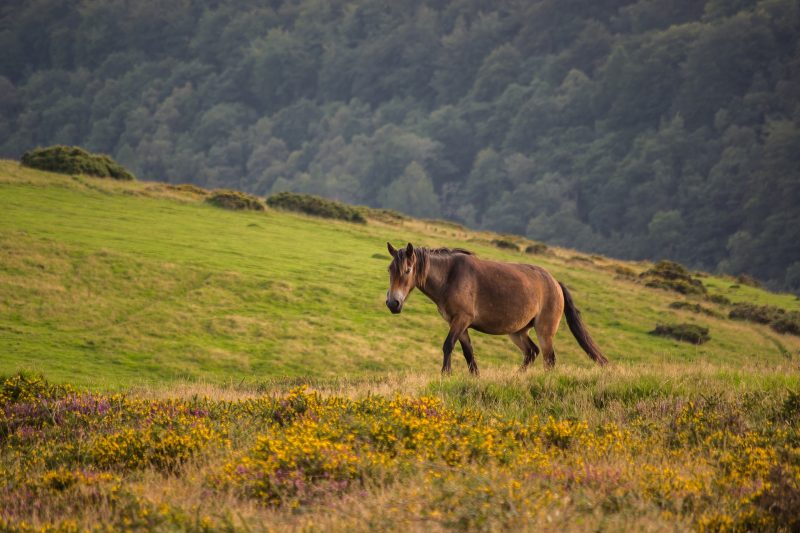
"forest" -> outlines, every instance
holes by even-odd
[[[699,269],[754,276],[772,288],[800,293],[800,9],[797,0],[503,0],[489,3],[472,0],[272,0],[176,0],[166,5],[157,0],[5,0],[0,15],[0,157],[16,158],[37,145],[68,144],[111,155],[140,178],[239,189],[261,195],[284,191],[308,192],[343,201],[398,210],[415,216],[453,220],[463,224],[623,258],[673,259]]]

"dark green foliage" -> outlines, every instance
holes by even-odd
[[[800,313],[796,312],[782,314],[769,324],[771,328],[780,333],[787,333],[800,336]]]
[[[100,177],[108,177],[120,180],[134,180],[135,176],[108,156],[101,154],[93,154],[79,147],[59,145],[42,148],[38,148],[25,152],[20,159],[22,165],[33,168],[48,171],[67,174],[82,174]]]
[[[774,330],[780,333],[787,333],[800,336],[800,312],[794,311],[790,312],[774,306],[761,306],[745,303],[738,303],[734,305],[729,314],[730,318],[738,319],[763,324],[767,324]]]
[[[681,324],[658,324],[654,330],[649,333],[652,335],[667,337],[675,339],[680,341],[700,345],[710,340],[709,329],[693,324],[683,323]]]
[[[491,3],[423,0],[412,4],[358,1],[322,7],[310,0],[291,3],[189,2],[173,5],[167,14],[152,2],[14,2],[5,15],[0,44],[0,156],[15,157],[38,143],[78,144],[111,154],[141,177],[160,180],[190,177],[198,186],[239,188],[264,196],[283,190],[300,191],[423,217],[452,219],[468,226],[622,258],[668,258],[698,269],[752,275],[769,287],[800,292],[800,68],[800,14],[796,0],[568,2],[499,0]]]
[[[548,247],[546,244],[539,242],[535,242],[525,247],[525,253],[533,255],[543,254],[548,251]]]
[[[761,306],[745,303],[738,303],[734,305],[729,314],[730,318],[745,320],[762,324],[769,324],[785,311],[773,306]]]
[[[498,238],[491,241],[493,245],[499,248],[504,249],[519,251],[519,246],[511,240],[504,238]]]
[[[241,210],[264,211],[264,205],[260,199],[252,195],[238,191],[230,190],[215,190],[205,199],[208,203],[221,208],[233,210]]]
[[[695,313],[708,315],[709,316],[720,317],[719,313],[713,310],[700,305],[700,304],[683,301],[674,301],[669,304],[669,307],[673,309],[683,310],[687,310]]]
[[[312,195],[287,192],[282,192],[271,196],[267,198],[267,204],[273,208],[304,213],[325,218],[330,218],[365,224],[366,220],[363,215],[358,209],[343,203],[327,199]]]
[[[649,287],[671,290],[683,294],[706,294],[706,289],[700,280],[693,278],[687,269],[681,265],[671,261],[664,260],[657,263],[650,269],[640,274],[640,277],[645,280],[645,285]]]
[[[730,299],[723,295],[717,294],[706,295],[707,300],[713,303],[724,306],[729,306],[733,304]]]

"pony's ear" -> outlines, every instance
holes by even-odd
[[[406,251],[406,257],[409,262],[413,262],[415,259],[414,253],[414,249],[411,243],[408,243],[407,246],[405,253]]]
[[[396,257],[397,253],[397,250],[390,244],[392,243],[387,242],[387,248],[392,257]]]

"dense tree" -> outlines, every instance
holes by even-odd
[[[172,2],[104,0],[9,0],[0,9],[0,154],[12,158],[37,145],[68,143],[111,154],[142,178],[191,182],[210,187],[234,187],[262,194],[285,190],[309,192],[428,217],[448,217],[470,225],[631,258],[672,258],[696,267],[756,275],[773,287],[800,290],[800,5],[796,0],[504,0],[490,4],[468,0],[296,0],[194,0]]]

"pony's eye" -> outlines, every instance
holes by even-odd
[[[411,273],[411,268],[407,268],[409,269],[406,269],[405,274],[408,275]]]

